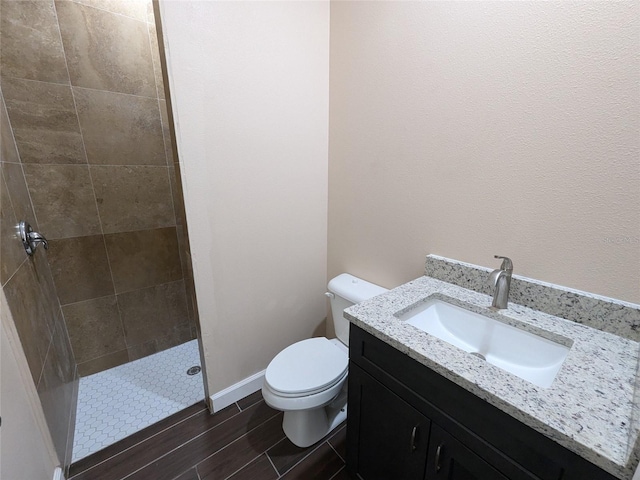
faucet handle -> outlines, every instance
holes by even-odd
[[[513,264],[510,258],[502,256],[496,255],[494,255],[494,258],[498,259],[502,259],[503,261],[500,268],[502,270],[504,270],[510,273],[513,271]]]
[[[39,244],[43,244],[44,250],[48,249],[48,242],[46,238],[39,233],[34,231],[29,223],[25,221],[20,221],[18,228],[19,234],[26,252],[29,256],[34,255],[36,249]]]

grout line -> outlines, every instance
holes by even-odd
[[[304,461],[312,454],[317,450],[325,443],[327,443],[327,441],[326,440],[317,444],[314,448],[309,450],[302,458],[288,469],[284,471],[280,477],[279,478],[286,475],[287,474]],[[276,444],[286,440],[286,436],[284,439],[279,442],[276,443]],[[268,453],[266,453],[268,458],[269,457]]]
[[[9,277],[2,286],[2,288],[6,287],[7,285],[13,278],[17,273],[24,265],[28,260],[28,256],[26,256],[26,257],[15,270]]]
[[[125,14],[108,10],[92,5],[87,4],[80,0],[73,0],[73,2],[84,7],[97,10],[114,15],[130,19],[130,20],[134,20],[141,23],[149,23],[145,20],[141,20],[135,17],[130,16]]]
[[[124,480],[130,477],[143,469],[167,456],[186,445],[192,442],[198,438],[204,435],[210,431],[228,422],[236,416],[242,412],[240,411],[226,420],[208,429],[193,437],[188,439],[187,441],[173,449],[156,458],[152,461],[148,463],[134,471],[129,473],[124,477],[119,480]],[[251,431],[258,427],[273,417],[269,417],[266,421],[255,427]],[[225,446],[212,453],[212,455],[226,447],[226,444]],[[210,455],[205,458],[209,458],[211,455]]]
[[[263,454],[258,454],[256,457],[252,458],[252,459],[230,474],[224,477],[225,480],[226,480],[232,477],[243,469],[252,463],[262,455]],[[227,445],[222,449],[220,451],[224,450],[226,448],[236,442],[237,440]],[[240,436],[238,440],[246,435],[246,434],[241,437]]]
[[[264,454],[274,470],[276,474],[278,479],[282,478],[281,477],[281,476],[274,464],[272,460],[266,451],[265,450]],[[278,441],[276,444],[279,443]]]
[[[329,446],[336,454],[342,461],[346,463],[345,459],[343,459],[341,455],[340,455],[336,449],[331,443],[328,439],[327,442],[327,443]]]
[[[337,471],[329,480],[331,480],[335,478],[339,473],[346,469],[346,465],[345,465]]]
[[[97,92],[108,93],[118,95],[123,95],[133,97],[150,100],[155,100],[157,96],[150,96],[130,93],[111,90],[105,90],[94,88],[70,84],[72,89],[79,89],[93,91]],[[50,82],[43,82],[46,83],[52,83]]]
[[[71,86],[71,82],[65,83],[60,83],[53,81],[49,81],[19,77],[8,75],[2,75],[2,78],[18,80],[22,81],[33,82],[63,86]],[[62,45],[62,39],[61,41],[61,47]],[[64,46],[63,48],[63,53],[64,51]],[[57,20],[57,16],[56,17],[56,22]],[[57,15],[57,11],[56,14]]]
[[[160,164],[112,164],[94,163],[88,162],[87,165],[94,167],[161,167],[165,169],[166,165]],[[42,164],[45,165],[86,165],[84,164],[64,164],[57,163],[53,164]],[[36,163],[31,163],[36,165]]]
[[[41,370],[38,379],[37,383],[35,385],[37,392],[43,377],[46,364],[49,357],[49,354],[51,351],[54,338],[57,320],[54,325],[53,332],[49,339],[49,344],[47,348],[47,351],[43,360]]]
[[[18,149],[17,142],[15,139],[14,131],[6,104],[4,100],[4,93],[2,93],[2,99],[6,113],[12,140],[13,140],[15,150],[18,156],[19,163],[22,176],[27,192],[27,195],[29,199],[29,208],[33,213],[35,225],[40,231],[40,226],[38,220],[35,207],[26,177],[24,169],[24,164],[21,157],[20,150]],[[10,195],[9,198],[17,222],[23,220],[28,221],[28,219],[23,219],[17,218],[17,214]],[[5,179],[6,186],[8,186]],[[7,187],[7,194],[9,191]]]
[[[252,463],[257,459],[264,454],[269,460],[277,475],[278,472],[266,453],[268,449],[275,445],[270,446],[233,472],[225,477],[225,479],[228,479]],[[247,432],[232,442],[224,446],[224,447],[200,462],[198,464],[207,459],[218,453],[242,439],[247,436],[251,432]],[[276,416],[278,416],[280,412],[277,413],[261,424],[254,428],[257,428],[263,425],[267,422],[271,420]],[[276,444],[280,442],[283,440],[279,440]]]
[[[131,233],[144,232],[157,230],[168,229],[177,227],[177,225],[170,225],[164,226],[157,227],[132,230],[113,232],[109,232],[104,235],[106,236],[113,235],[117,235]],[[59,241],[66,240],[96,236],[102,235],[101,233],[97,233],[90,235],[83,235],[68,237],[51,237],[51,240],[55,240]]]
[[[260,424],[236,439],[229,443],[224,446],[215,452],[203,459],[199,461],[196,465],[196,470],[198,465],[222,451],[228,447],[239,441],[248,435],[253,431],[266,423],[271,420],[276,416],[278,416],[280,412],[276,412],[275,414]],[[233,472],[225,477],[225,479],[228,479],[253,462],[263,454],[268,457],[266,454],[266,449],[263,452],[257,455],[249,461]],[[267,450],[273,446],[268,447]],[[278,474],[277,469],[276,470],[276,474]],[[276,444],[280,442],[280,439]]]

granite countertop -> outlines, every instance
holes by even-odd
[[[425,276],[345,310],[345,317],[358,326],[539,432],[620,478],[631,479],[638,461],[635,445],[638,434],[638,421],[634,417],[634,388],[640,350],[638,342],[512,303],[507,309],[496,312],[488,309],[491,302],[490,296]],[[435,295],[484,314],[538,333],[566,344],[573,342],[564,363],[550,388],[539,387],[469,354],[398,319],[395,315],[403,312]]]

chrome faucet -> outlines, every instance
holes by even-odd
[[[489,277],[489,283],[495,287],[493,295],[492,307],[498,309],[506,309],[508,305],[508,299],[513,268],[513,263],[509,258],[496,255],[494,255],[494,258],[502,259],[503,261],[500,268],[493,271]]]

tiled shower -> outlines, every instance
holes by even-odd
[[[192,304],[187,291],[189,273],[184,230],[182,197],[176,177],[154,18],[150,1],[41,1],[31,2],[3,0],[3,43],[2,88],[40,231],[51,241],[48,255],[80,375],[87,375],[142,357],[195,338],[195,323]],[[23,34],[33,24],[47,40],[47,51],[42,51],[41,36]],[[11,50],[15,46],[22,50],[24,42],[33,49],[22,54]],[[39,68],[45,54],[47,68]]]
[[[44,324],[17,327],[36,385],[40,386],[49,344],[60,343],[57,363],[48,368],[63,372],[56,381],[69,386],[67,394],[50,404],[41,396],[47,418],[69,426],[70,415],[62,412],[73,403],[74,375],[86,376],[142,358],[196,338],[196,310],[177,156],[173,147],[155,23],[151,0],[1,0],[1,87],[8,117],[2,118],[2,144],[3,201],[3,238],[11,238],[11,223],[24,218],[49,239],[49,251],[40,250],[29,260],[11,243],[3,242],[3,287],[17,325],[23,316],[20,302],[31,279],[37,279],[44,306],[24,316]],[[68,451],[60,433],[60,452]],[[17,256],[16,266],[7,258]],[[17,284],[26,274],[29,279]]]

